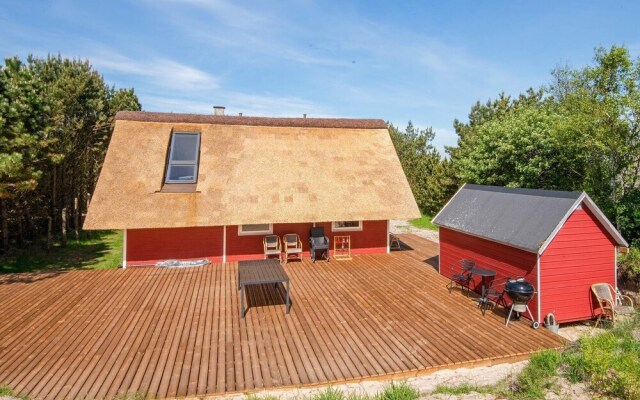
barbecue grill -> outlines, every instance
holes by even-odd
[[[522,277],[513,279],[509,278],[505,285],[505,292],[509,297],[512,303],[509,310],[506,320],[507,327],[514,311],[517,319],[521,315],[519,314],[528,312],[533,322],[534,319],[528,304],[535,294],[535,289],[532,284],[528,282]],[[539,322],[534,321],[532,325],[536,330],[539,326]]]
[[[312,262],[316,261],[317,252],[321,252],[321,257],[328,261],[329,261],[329,249],[330,245],[328,237],[324,235],[324,229],[321,227],[313,227],[310,231],[310,254]]]

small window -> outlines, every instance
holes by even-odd
[[[334,232],[347,231],[361,231],[362,229],[362,221],[336,221],[332,223],[332,231]]]
[[[242,236],[245,235],[256,235],[273,234],[273,224],[246,224],[239,226],[238,235]]]
[[[200,142],[200,133],[173,133],[171,141],[170,150],[165,183],[196,183],[197,180]]]

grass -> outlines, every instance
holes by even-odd
[[[23,400],[28,400],[28,397],[17,394],[9,387],[5,385],[0,385],[0,397],[4,397],[5,396],[10,397],[14,397]]]
[[[431,222],[432,218],[432,216],[423,213],[421,218],[414,219],[409,221],[410,224],[416,228],[425,229],[437,231],[438,229],[436,225],[435,225]]]
[[[497,389],[492,386],[480,386],[474,385],[467,383],[463,383],[455,386],[443,385],[438,385],[435,390],[432,391],[431,394],[442,394],[454,396],[459,396],[467,394],[474,393],[487,394],[496,393]]]
[[[392,382],[384,388],[382,392],[372,396],[366,395],[360,395],[354,394],[347,396],[341,390],[331,387],[323,390],[312,396],[305,397],[304,400],[416,400],[421,396],[420,392],[405,381],[401,382]],[[260,397],[252,394],[245,397],[245,400],[278,400],[278,397],[272,396],[268,396]]]
[[[40,245],[35,244],[23,249],[18,249],[5,256],[0,256],[0,273],[35,272],[35,271],[69,269],[104,269],[117,268],[122,262],[122,231],[102,231],[93,233],[92,238],[82,237],[80,241],[68,240],[66,248],[56,244],[49,252]]]

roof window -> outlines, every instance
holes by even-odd
[[[171,139],[170,149],[165,180],[165,183],[196,183],[197,181],[200,146],[200,133],[174,132]]]

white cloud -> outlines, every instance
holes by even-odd
[[[137,76],[150,81],[154,84],[170,88],[184,90],[209,90],[218,88],[220,86],[218,80],[213,76],[208,73],[193,67],[165,58],[153,58],[142,60],[136,60],[113,51],[106,50],[88,57],[92,64],[99,70]]]

